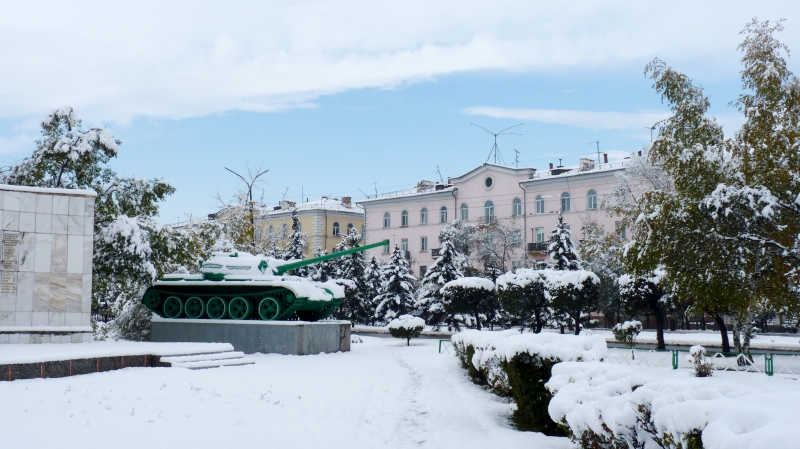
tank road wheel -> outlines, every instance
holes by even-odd
[[[259,317],[263,320],[273,320],[277,318],[281,311],[281,307],[279,302],[274,298],[270,297],[266,297],[261,299],[259,303],[258,310]]]
[[[211,319],[223,319],[227,311],[227,306],[223,299],[216,297],[211,297],[206,304],[206,312],[207,316]]]
[[[160,299],[159,295],[156,291],[150,290],[145,295],[143,301],[146,307],[151,310],[156,311],[160,303]]]
[[[185,316],[192,319],[197,319],[202,317],[205,311],[205,303],[201,298],[197,297],[191,297],[186,300],[184,307]]]
[[[241,297],[234,297],[230,302],[228,306],[228,313],[230,317],[236,320],[241,320],[247,318],[251,313],[251,308],[250,302],[245,299]]]
[[[176,296],[170,296],[165,300],[164,305],[164,313],[167,318],[176,318],[180,316],[184,309],[184,301],[180,298]]]

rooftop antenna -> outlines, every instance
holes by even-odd
[[[508,130],[522,125],[523,123],[518,124],[507,128],[499,132],[495,133],[491,131],[486,128],[471,122],[471,124],[478,127],[482,129],[486,132],[494,136],[494,144],[486,160],[487,163],[494,153],[494,163],[498,165],[498,159],[504,163],[505,165],[505,161],[500,153],[499,148],[497,142],[497,137],[501,135],[523,135],[519,133],[507,132]]]
[[[601,163],[601,159],[600,155],[601,155],[599,147],[599,140],[595,141],[587,143],[588,144],[596,143],[597,161],[599,165]]]
[[[367,194],[362,190],[359,188],[357,189],[363,194],[364,194],[367,199],[371,198],[370,197],[369,194]]]
[[[645,129],[649,129],[650,130],[651,144],[653,141],[653,132],[656,127],[657,127],[658,123],[657,123],[650,127],[645,127]]]
[[[289,187],[283,186],[281,186],[285,188],[285,190],[283,194],[282,201],[285,200],[286,194],[288,193]]]
[[[514,149],[515,154],[515,164],[516,168],[519,168],[519,156],[520,152],[518,150]]]
[[[440,171],[439,165],[437,163],[436,170],[440,178],[440,181],[443,185],[444,183],[443,178]]]
[[[379,197],[378,196],[377,189],[377,181],[375,181],[371,184],[373,184],[375,193],[375,198]]]

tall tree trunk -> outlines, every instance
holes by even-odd
[[[750,354],[750,342],[753,336],[753,326],[754,314],[752,306],[747,308],[746,316],[746,320],[743,326],[743,333],[742,352],[746,354]]]
[[[733,335],[735,350],[738,354],[742,352],[741,337],[741,321],[738,314],[734,320]]]
[[[575,323],[575,328],[574,335],[579,335],[580,333],[581,326],[580,325],[580,313],[579,311],[577,315],[574,319]]]
[[[714,316],[715,321],[718,327],[721,334],[722,344],[722,352],[730,352],[730,345],[727,332],[727,328],[725,324],[724,319],[720,314],[716,313]]]
[[[664,334],[664,317],[660,307],[657,302],[656,305],[652,309],[656,321],[657,341],[657,349],[664,350],[666,349],[665,345]]]

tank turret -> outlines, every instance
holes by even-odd
[[[285,275],[291,270],[389,244],[387,240],[305,260],[284,260],[242,252],[216,252],[203,263],[199,274],[166,274],[145,292],[142,301],[152,311],[165,318],[203,319],[264,320],[285,320],[296,316],[302,320],[313,321],[327,317],[338,307],[344,296],[344,288],[333,282],[315,282],[305,278]]]

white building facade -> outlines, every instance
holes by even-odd
[[[581,229],[583,220],[590,214],[608,231],[614,230],[620,220],[599,210],[603,195],[609,193],[617,181],[615,174],[625,169],[625,162],[596,164],[585,158],[579,167],[556,167],[540,172],[532,168],[516,168],[486,163],[461,176],[449,178],[447,184],[436,184],[424,181],[413,191],[401,192],[359,202],[365,211],[366,244],[386,239],[406,251],[415,275],[424,273],[437,257],[439,248],[438,235],[445,225],[458,218],[470,224],[485,225],[499,220],[519,228],[524,236],[524,245],[519,251],[527,251],[534,259],[545,260],[544,251],[551,232],[555,229],[559,209],[563,210],[564,220],[570,227],[576,240],[583,239]],[[388,262],[390,248],[384,247],[380,258]]]

